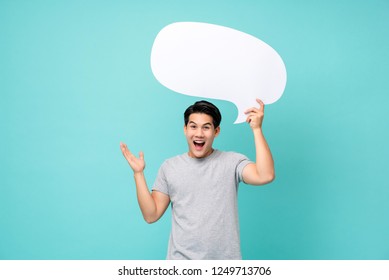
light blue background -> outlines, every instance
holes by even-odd
[[[389,62],[388,1],[281,1],[21,1],[1,0],[0,5],[0,153],[0,259],[164,259],[170,230],[170,209],[158,223],[149,225],[144,222],[137,204],[132,172],[119,151],[119,143],[124,140],[134,152],[144,151],[147,164],[146,175],[150,186],[163,159],[185,152],[187,148],[183,132],[182,110],[198,99],[172,92],[158,83],[152,75],[149,60],[152,43],[159,30],[168,24],[178,21],[198,21],[228,26],[256,36],[269,44],[281,54],[287,67],[288,81],[284,96],[276,103],[266,107],[264,130],[275,159],[277,178],[272,184],[262,188],[241,185],[239,194],[242,248],[244,259],[389,259],[389,185],[386,177],[389,173],[388,124],[389,88],[388,84]],[[232,103],[215,100],[223,113],[222,132],[215,144],[218,149],[238,151],[254,158],[252,134],[247,124],[232,125],[238,111]]]

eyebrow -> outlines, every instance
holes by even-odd
[[[211,125],[213,124],[209,122],[204,124],[201,126],[209,125],[213,126]],[[189,121],[189,124],[192,124],[199,125],[193,121]]]

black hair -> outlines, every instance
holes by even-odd
[[[208,115],[212,117],[213,121],[214,128],[216,128],[220,125],[222,117],[220,112],[218,108],[213,104],[207,101],[203,100],[196,102],[192,105],[187,108],[184,113],[184,119],[185,125],[187,125],[189,120],[189,116],[194,113],[203,113]]]

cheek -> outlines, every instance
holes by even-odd
[[[189,142],[191,140],[192,136],[193,135],[189,132],[186,132],[185,135],[186,138]]]
[[[206,136],[206,137],[208,140],[209,141],[213,141],[215,137],[215,134],[211,133],[208,133]]]

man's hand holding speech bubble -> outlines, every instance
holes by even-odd
[[[256,99],[256,100],[260,106],[259,108],[253,107],[246,110],[245,113],[247,115],[246,122],[250,124],[250,126],[253,130],[262,128],[262,123],[264,115],[264,104],[260,99]]]

